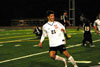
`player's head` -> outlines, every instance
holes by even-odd
[[[65,15],[67,15],[68,13],[65,9],[63,13]]]
[[[48,21],[52,21],[50,22],[54,21],[55,17],[54,15],[54,11],[49,10],[48,12],[47,10],[47,15]]]

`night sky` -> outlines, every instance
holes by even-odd
[[[51,10],[55,11],[56,15],[56,17],[59,17],[62,13],[63,10],[68,10],[68,0],[4,0],[0,2],[0,21],[1,19],[0,24],[0,26],[4,25],[5,22],[5,24],[9,24],[9,23],[11,19],[22,18],[44,18],[46,16],[46,12],[47,10]],[[99,2],[100,4],[99,0],[76,0],[76,17],[79,18],[79,15],[82,13],[84,13],[87,18],[89,19],[93,22],[95,19],[95,18],[100,11]]]

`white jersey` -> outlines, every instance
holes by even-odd
[[[65,44],[65,40],[63,31],[60,30],[63,29],[65,30],[65,27],[60,23],[56,21],[53,22],[48,22],[44,25],[43,26],[43,33],[41,39],[41,43],[43,41],[46,36],[48,36],[49,40],[49,46],[52,47],[56,47],[60,45]]]
[[[100,31],[100,19],[97,19],[96,21],[95,19],[94,26],[97,26],[99,33]]]

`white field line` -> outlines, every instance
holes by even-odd
[[[39,55],[44,54],[50,52],[48,51],[43,51],[45,52],[35,53],[37,54],[32,54],[25,56],[20,57],[7,60],[1,61],[0,62],[1,63],[10,62],[8,61],[13,61],[26,58]]]
[[[10,37],[6,37],[2,38],[4,37],[0,38],[1,39],[5,39],[14,38],[25,37],[34,36],[32,35],[25,35],[23,36],[16,36]]]
[[[17,45],[14,46],[17,47],[22,46],[19,44]]]
[[[100,62],[97,63],[100,64]]]
[[[33,45],[33,47],[37,47],[39,45]]]
[[[98,40],[93,41],[93,42],[97,42],[100,41],[100,39]]]
[[[4,46],[2,45],[1,43],[0,47]]]
[[[37,53],[24,56],[20,57],[7,60],[1,61],[0,62],[1,63],[3,63],[13,61],[26,58],[39,55],[44,54],[49,52],[50,51],[45,51],[43,52]],[[76,47],[81,45],[79,44],[75,44],[78,45],[73,47]],[[70,47],[70,46],[66,48],[72,48],[72,46]],[[100,41],[100,40],[96,40],[99,41]],[[96,42],[96,41],[95,40],[95,42]]]
[[[27,38],[28,39],[12,40],[12,41],[4,41],[4,42],[0,42],[1,45],[2,43],[11,43],[11,42],[22,42],[23,40],[27,40],[27,41],[40,41],[40,40],[29,40],[34,38]],[[48,40],[48,39],[45,39],[45,40]],[[35,39],[35,38],[34,39]]]
[[[32,38],[26,38],[28,39],[24,39],[16,40],[8,41],[0,42],[1,43],[6,43],[17,42],[22,42],[24,40],[34,39]]]
[[[92,61],[76,61],[76,63],[86,63],[84,64],[88,63],[92,63]]]

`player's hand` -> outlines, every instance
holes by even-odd
[[[38,45],[38,47],[42,48],[40,47],[42,47],[42,43],[40,42]]]
[[[65,31],[62,27],[61,31]]]
[[[62,28],[61,31],[63,31],[65,33],[67,32]]]

